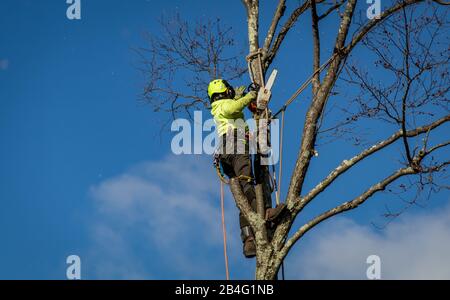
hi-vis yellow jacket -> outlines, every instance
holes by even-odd
[[[240,125],[245,127],[247,131],[247,126],[244,119],[243,109],[251,102],[255,99],[255,93],[249,93],[243,97],[235,100],[233,99],[223,99],[212,102],[212,107],[211,114],[214,116],[214,120],[216,124],[217,131],[219,136],[226,134],[229,129],[237,129]]]

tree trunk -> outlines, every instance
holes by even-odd
[[[277,273],[281,262],[276,263],[274,250],[266,235],[261,238],[256,238],[257,252],[257,259],[255,279],[260,280],[271,280],[276,279]],[[266,203],[271,203],[271,192],[268,183],[269,170],[267,166],[261,164],[260,154],[259,151],[254,162],[256,184],[255,186],[257,206],[257,212],[260,217],[264,219],[265,215],[265,209]],[[244,0],[247,11],[249,49],[250,53],[256,53],[259,49],[259,37],[258,33],[259,25],[259,1],[255,0]],[[248,64],[252,70],[253,80],[258,86],[264,86],[264,81],[265,71],[264,64],[261,57],[260,65],[258,56]],[[260,125],[258,121],[261,116],[255,113],[254,117],[257,122],[257,135],[260,131]]]
[[[249,52],[254,53],[258,51],[259,47],[258,33],[259,23],[259,5],[258,1],[252,0],[244,1],[247,11],[248,30],[249,48]],[[262,173],[261,166],[259,163],[260,159],[256,159],[254,167],[255,169],[256,187],[255,185],[256,195],[256,199],[257,203],[258,213],[261,217],[264,217],[264,211],[263,207],[264,203],[264,189],[262,185]],[[261,86],[264,84],[261,80],[264,75],[262,74],[258,64],[257,58],[250,61],[249,67],[250,67],[249,73],[253,75],[252,79],[257,85]],[[259,132],[259,125],[257,122],[257,132]],[[257,119],[258,119],[258,116],[253,116]]]
[[[278,271],[280,267],[282,260],[278,259],[275,251],[270,242],[267,247],[260,246],[257,252],[256,265],[256,272],[255,276],[256,280],[276,280],[277,278]]]

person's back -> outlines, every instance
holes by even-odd
[[[243,126],[247,127],[244,121],[244,116],[243,110],[249,103],[255,99],[255,93],[249,93],[244,96],[238,99],[222,99],[214,101],[211,105],[212,107],[211,112],[214,117],[219,137],[226,134],[229,129],[237,129]]]

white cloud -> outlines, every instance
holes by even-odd
[[[89,261],[85,266],[89,266],[93,278],[110,279],[224,279],[223,249],[219,201],[219,183],[211,164],[210,157],[192,156],[168,156],[162,160],[141,163],[121,174],[103,181],[91,188],[91,194],[95,204],[96,214],[95,222],[90,224],[93,239]],[[404,214],[380,233],[370,225],[364,226],[344,217],[330,220],[312,231],[293,250],[285,263],[287,279],[365,279],[367,267],[366,258],[374,253],[381,257],[381,275],[383,279],[409,279],[450,278],[450,206],[438,211],[425,210],[420,214]],[[227,192],[226,207],[226,217],[228,236],[228,246],[232,279],[253,278],[254,260],[247,260],[242,256],[236,207],[233,200]]]
[[[91,224],[94,243],[91,248],[91,255],[96,267],[95,276],[99,278],[164,278],[163,272],[168,271],[175,278],[189,279],[194,278],[223,278],[222,236],[219,201],[219,182],[211,163],[210,157],[190,156],[176,156],[170,155],[161,161],[140,163],[123,174],[107,179],[92,187],[90,193],[94,201],[97,215],[95,223]],[[229,246],[231,260],[239,257],[241,249],[239,238],[237,212],[232,200],[228,196],[226,208]]]
[[[104,224],[96,223],[92,229],[95,240],[87,263],[83,264],[83,268],[87,268],[89,269],[93,267],[96,277],[100,279],[126,279],[130,280],[135,279],[153,279],[153,275],[149,274],[145,268],[145,267],[140,264],[139,260],[134,257],[133,252],[126,240],[124,234]]]
[[[0,59],[0,70],[7,70],[9,66],[9,60],[7,59]]]
[[[381,232],[377,232],[373,227],[359,225],[346,218],[340,218],[329,222],[317,230],[312,231],[309,239],[303,246],[301,241],[293,251],[292,256],[288,258],[288,269],[290,278],[315,279],[366,279],[366,272],[368,265],[365,259],[370,255],[374,254],[379,256],[381,260],[381,279],[450,279],[450,205],[444,209],[427,211],[416,214],[406,214],[401,216],[394,222],[390,224]]]

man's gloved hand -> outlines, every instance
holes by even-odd
[[[245,86],[241,86],[236,88],[235,89],[235,95],[234,99],[239,99],[243,97],[244,95],[245,97],[245,92],[246,88]]]
[[[256,93],[258,92],[251,90],[253,91],[251,91],[246,95],[248,95],[252,98],[256,100],[258,94]]]
[[[257,92],[253,90],[246,95],[253,99],[253,101],[249,103],[248,108],[252,113],[255,113],[257,109],[257,105],[255,99],[256,101],[257,96]]]
[[[255,113],[257,110],[257,106],[256,101],[252,101],[247,107],[252,113]]]

